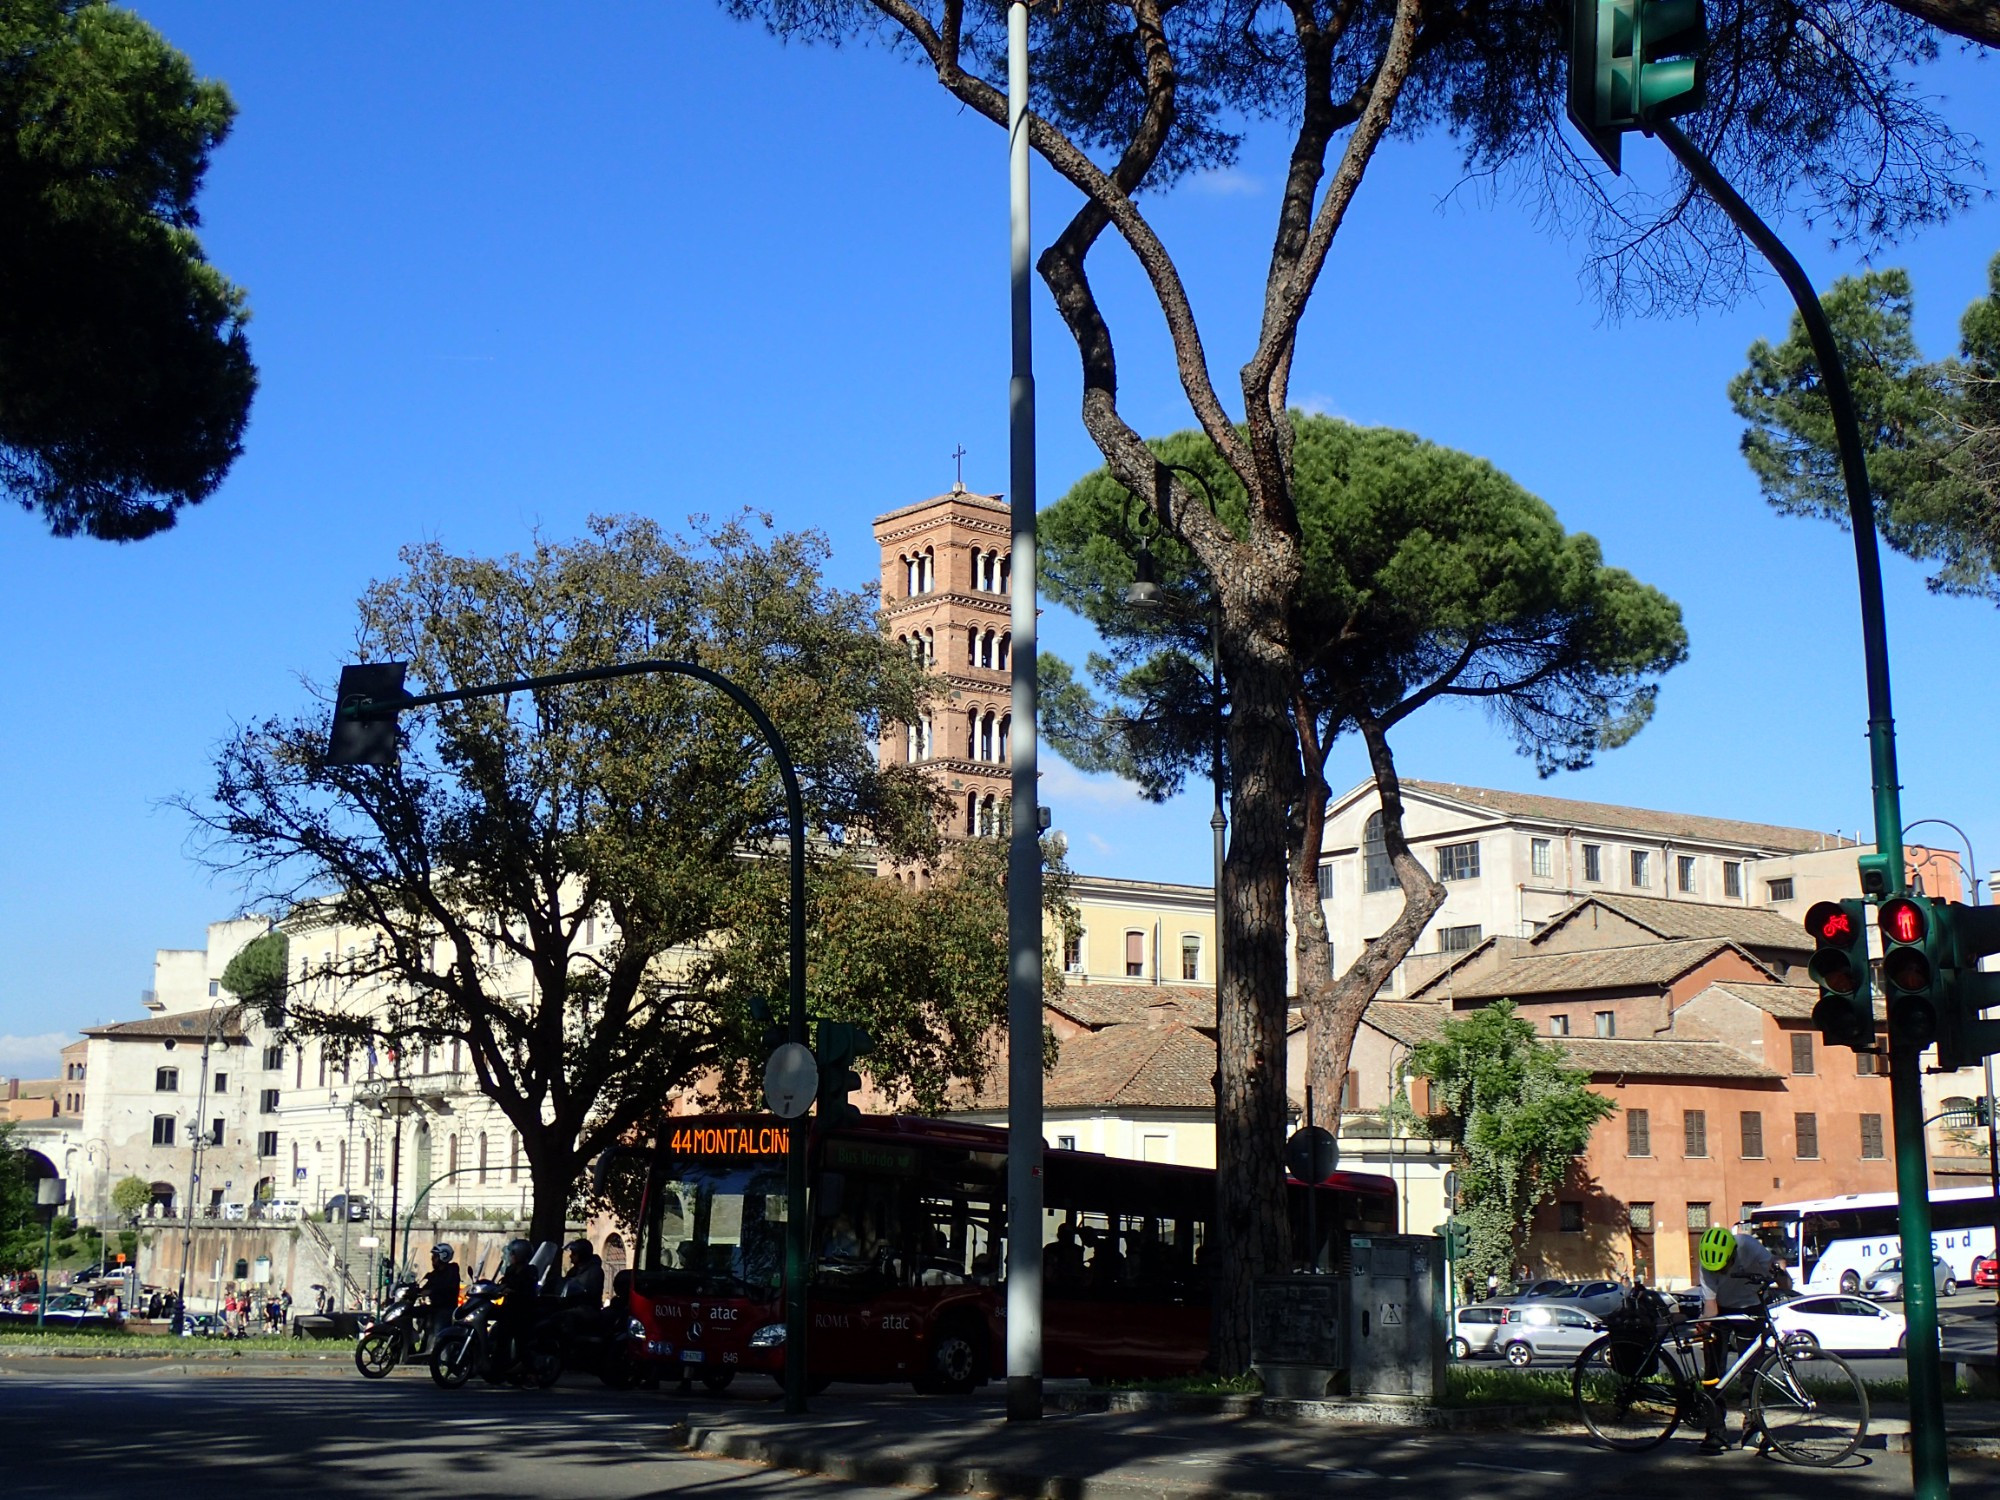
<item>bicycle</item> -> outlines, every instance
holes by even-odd
[[[1664,1443],[1684,1421],[1706,1421],[1738,1376],[1747,1377],[1749,1396],[1743,1441],[1802,1465],[1824,1467],[1842,1462],[1858,1448],[1867,1430],[1870,1409],[1861,1380],[1841,1357],[1798,1343],[1788,1344],[1772,1323],[1768,1286],[1756,1311],[1671,1322],[1659,1327],[1615,1329],[1582,1351],[1573,1367],[1572,1388],[1578,1415],[1597,1441],[1620,1451],[1645,1451]],[[1701,1331],[1725,1327],[1755,1331],[1742,1350],[1714,1382],[1702,1379]]]

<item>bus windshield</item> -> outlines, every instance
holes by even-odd
[[[766,1296],[780,1285],[783,1262],[786,1209],[785,1165],[782,1156],[764,1160],[708,1160],[664,1155],[649,1188],[649,1203],[639,1270],[639,1280],[649,1291],[698,1293],[719,1296]]]

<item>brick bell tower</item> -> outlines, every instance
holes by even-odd
[[[999,837],[1006,829],[1011,801],[1010,730],[1010,511],[1001,496],[968,492],[961,479],[945,494],[888,512],[874,520],[874,535],[881,549],[884,630],[943,679],[926,723],[886,729],[880,750],[884,764],[922,764],[931,768],[952,799],[944,831],[955,837]]]

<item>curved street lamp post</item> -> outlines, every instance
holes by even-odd
[[[392,765],[397,753],[396,715],[407,709],[638,675],[665,674],[694,678],[722,692],[750,718],[772,751],[784,788],[789,841],[788,1042],[807,1045],[805,938],[805,835],[803,803],[795,768],[786,742],[757,699],[729,678],[697,663],[665,659],[644,660],[414,696],[402,688],[407,663],[350,664],[342,669],[326,758],[330,764]],[[796,1125],[788,1133],[787,1185],[785,1410],[791,1415],[806,1412],[807,1131]]]

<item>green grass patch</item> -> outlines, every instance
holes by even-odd
[[[1443,1405],[1451,1407],[1523,1406],[1568,1408],[1573,1402],[1569,1370],[1522,1370],[1509,1367],[1476,1367],[1460,1364],[1447,1366]]]
[[[39,1353],[107,1353],[126,1351],[156,1357],[230,1357],[253,1352],[275,1353],[293,1357],[307,1357],[347,1347],[347,1340],[310,1340],[271,1335],[234,1339],[185,1338],[157,1337],[106,1329],[50,1329],[38,1331],[29,1326],[0,1329],[0,1351],[15,1350]]]

